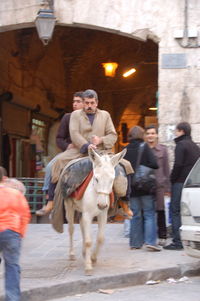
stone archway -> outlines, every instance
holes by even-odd
[[[57,26],[54,33],[54,39],[45,49],[38,39],[37,34],[34,28],[28,28],[0,33],[2,44],[0,48],[0,69],[4,71],[4,76],[0,78],[0,86],[3,91],[10,91],[13,97],[9,105],[18,105],[31,112],[51,119],[57,118],[62,110],[71,111],[71,104],[72,94],[76,91],[92,88],[98,92],[100,103],[100,108],[108,110],[111,114],[120,135],[120,120],[123,113],[130,104],[130,103],[139,104],[138,109],[141,115],[144,115],[144,109],[151,105],[153,99],[148,96],[156,93],[157,89],[157,73],[158,48],[156,44],[150,40],[143,42],[119,35],[101,31],[74,27]],[[111,79],[106,78],[101,64],[110,59],[118,62],[119,66],[115,77]],[[134,65],[137,69],[136,75],[129,78],[125,79],[121,76],[125,69]],[[17,127],[8,129],[12,135],[20,135],[16,131]],[[28,128],[27,131],[22,133],[22,138],[28,138],[27,134]],[[140,95],[144,95],[145,90],[146,96],[142,98]]]
[[[70,98],[74,91],[85,89],[89,87],[96,89],[100,96],[102,107],[109,110],[115,119],[116,126],[119,121],[119,116],[130,101],[132,101],[139,91],[150,89],[157,90],[157,75],[158,49],[157,45],[150,40],[143,42],[114,34],[101,31],[80,28],[62,27],[57,26],[55,32],[53,41],[45,49],[38,39],[36,32],[33,28],[24,29],[6,32],[0,34],[2,43],[1,50],[0,68],[5,71],[0,80],[1,90],[11,90],[14,97],[12,101],[34,109],[39,104],[41,112],[52,117],[57,117],[57,109],[66,107],[69,111],[71,109]],[[110,59],[118,62],[119,66],[115,78],[111,79],[106,78],[101,64]],[[121,76],[126,68],[136,66],[137,71],[135,75],[125,79]]]
[[[158,27],[157,22],[154,17],[155,13],[161,19],[165,14],[165,10],[157,4],[157,1],[153,0],[149,1],[147,5],[137,0],[131,1],[124,1],[120,0],[107,2],[97,0],[96,5],[90,0],[84,2],[80,0],[75,1],[56,0],[52,1],[46,1],[54,8],[54,12],[57,18],[57,29],[60,26],[70,26],[73,33],[75,29],[80,30],[84,29],[91,29],[106,34],[106,32],[111,33],[111,37],[116,35],[121,39],[128,37],[135,41],[135,47],[130,47],[129,52],[134,51],[138,52],[137,40],[145,42],[148,52],[148,47],[149,41],[153,41],[157,44],[160,39],[161,33],[165,30],[164,25]],[[20,52],[21,58],[21,63],[27,64],[29,60],[24,58],[25,53],[29,51],[29,56],[32,49],[35,52],[35,45],[39,46],[37,42],[37,36],[35,34],[34,21],[41,3],[35,0],[27,0],[29,1],[20,0],[13,7],[13,0],[2,0],[0,8],[3,18],[1,30],[6,31],[15,29],[18,33],[18,44],[22,43],[23,48]],[[61,85],[69,85],[69,78],[72,91],[79,89],[73,79],[73,73],[77,73],[76,65],[73,69],[73,72],[70,71],[73,58],[73,52],[75,52],[78,58],[81,49],[74,49],[70,41],[71,37],[70,32],[63,38],[63,45],[66,45],[67,50],[59,45],[58,38],[62,39],[62,34],[57,34],[59,30],[54,33],[52,44],[56,45],[56,51],[58,56],[65,52],[67,57],[60,71],[66,73],[63,67],[68,70],[63,79]],[[46,50],[41,48],[39,52],[30,63],[37,65],[39,61],[43,64],[43,68],[50,68],[45,56],[52,56],[52,52],[55,52],[55,47],[51,46]],[[53,107],[56,95],[51,90],[52,83],[47,83],[44,76],[44,80],[39,79],[37,82],[41,89],[48,90],[46,96]],[[81,55],[78,66],[82,65],[82,73],[78,69],[79,83],[82,82],[84,72],[87,72],[90,62],[87,58],[87,52],[86,55]],[[98,40],[96,46],[92,43],[86,46],[93,56],[98,46]],[[108,47],[107,52],[107,58],[113,58],[113,47]],[[27,69],[23,71],[24,76],[19,73],[17,77],[25,82],[26,74]],[[63,107],[66,96],[66,90],[59,98],[63,97],[62,105]],[[115,94],[116,91],[109,82],[111,94]],[[156,59],[154,56],[153,61],[158,61],[158,49],[156,46]],[[105,59],[105,55],[100,55],[97,64],[102,60]],[[136,58],[133,63],[142,63],[141,58]],[[145,63],[151,62],[151,58],[145,57]],[[34,33],[32,36],[32,46],[30,41],[31,31]],[[106,43],[106,39],[102,39],[99,44]],[[115,43],[116,47],[121,47],[120,43]],[[72,48],[70,56],[66,53]],[[109,85],[106,83],[102,82],[103,87]],[[108,108],[112,111],[112,107],[109,103]],[[105,89],[101,89],[102,92],[105,96]],[[121,90],[127,90],[122,85]],[[30,87],[31,83],[24,83]],[[120,117],[116,117],[116,125],[119,118]],[[123,56],[128,56],[127,51]],[[52,115],[53,113],[49,111],[48,114]],[[20,31],[16,29],[25,28]],[[76,42],[80,38],[77,36]],[[107,33],[107,39],[110,39]],[[70,96],[71,91],[67,94]],[[43,109],[42,103],[40,108]],[[17,18],[18,22],[14,22]],[[33,62],[37,60],[36,64]],[[31,50],[29,49],[31,44]]]

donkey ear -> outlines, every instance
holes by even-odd
[[[91,148],[88,149],[88,154],[91,161],[96,164],[100,163],[100,157],[97,153],[96,151]]]
[[[114,167],[122,160],[125,155],[127,150],[125,149],[124,149],[119,153],[115,154],[111,159],[111,162]]]

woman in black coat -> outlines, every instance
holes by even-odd
[[[134,186],[131,186],[130,197],[130,202],[131,208],[134,214],[130,222],[130,249],[140,249],[144,243],[147,249],[156,251],[160,251],[162,249],[156,244],[157,238],[157,229],[155,207],[155,198],[153,194],[148,194],[144,191],[139,191],[134,188]],[[134,170],[136,169],[136,164],[139,152],[139,149],[141,149],[141,144],[143,144],[143,150],[140,163],[141,164],[154,169],[158,169],[158,165],[155,157],[152,151],[146,143],[144,143],[144,129],[139,126],[135,126],[129,130],[128,137],[129,144],[127,146],[127,152],[124,158],[128,160],[131,164]]]

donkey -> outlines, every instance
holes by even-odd
[[[92,162],[93,168],[93,175],[83,195],[81,200],[76,200],[75,198],[69,197],[64,202],[70,238],[69,260],[75,260],[73,242],[74,220],[74,214],[76,210],[82,213],[80,224],[83,242],[83,255],[85,259],[85,275],[92,275],[92,271],[93,269],[92,264],[96,262],[100,247],[104,240],[104,229],[107,222],[107,216],[110,203],[110,195],[112,191],[114,178],[115,178],[115,167],[125,155],[126,151],[125,149],[121,152],[112,156],[105,155],[99,156],[93,149],[89,149],[89,157]],[[96,245],[92,253],[92,248],[91,225],[94,217],[97,217],[98,225],[98,229]]]

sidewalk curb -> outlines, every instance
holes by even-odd
[[[141,285],[145,284],[149,280],[165,280],[168,278],[179,278],[183,276],[195,276],[200,275],[200,261],[194,264],[180,265],[175,267],[171,267],[166,269],[161,269],[129,273],[107,276],[109,277],[104,277],[86,276],[86,280],[80,280],[69,282],[63,282],[60,284],[35,288],[22,292],[22,296],[21,301],[44,301],[67,296],[78,294],[82,294],[88,292],[98,291],[100,289],[111,289],[137,285]],[[0,296],[0,301],[4,301],[3,296]]]

